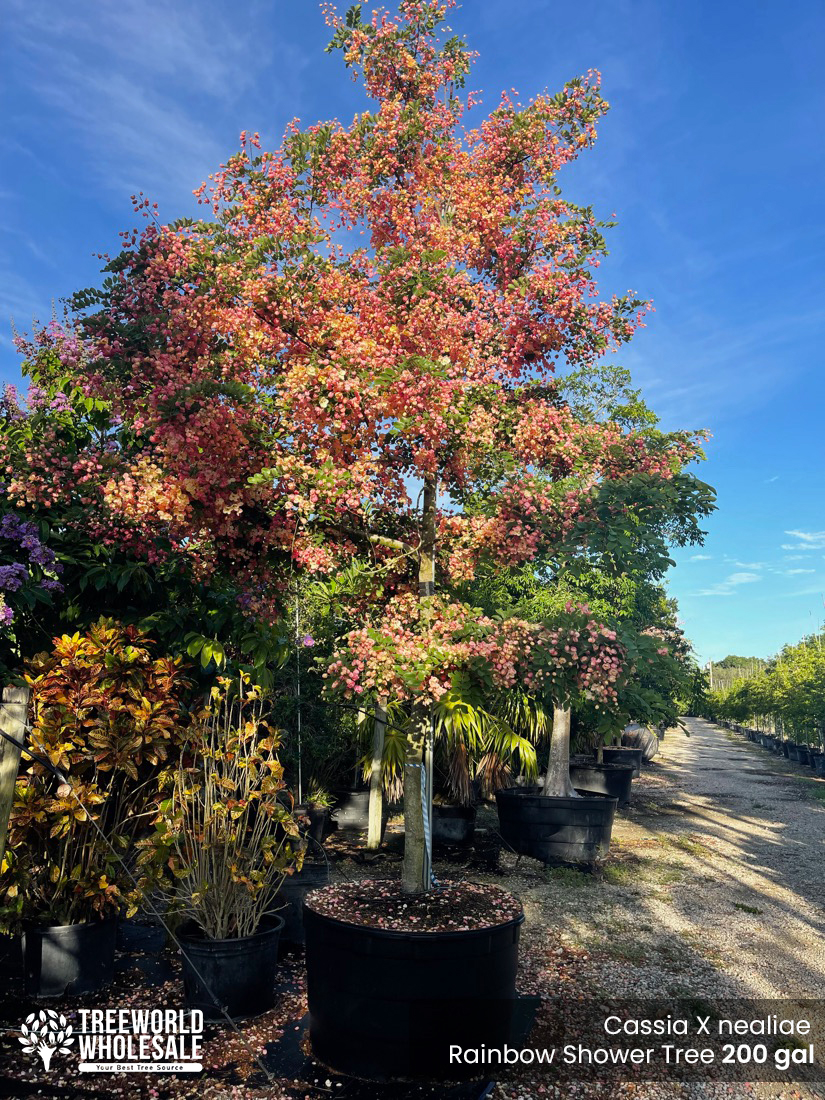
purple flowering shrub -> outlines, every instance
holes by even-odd
[[[52,594],[63,592],[63,586],[58,577],[64,568],[56,558],[54,551],[41,540],[38,524],[7,511],[0,520],[0,628],[8,629],[13,621],[15,609],[21,605],[30,610],[37,602],[51,602]]]

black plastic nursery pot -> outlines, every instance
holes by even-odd
[[[813,757],[813,766],[817,775],[825,777],[825,753],[816,753]]]
[[[321,844],[331,829],[331,810],[327,807],[308,804],[295,806],[295,814],[304,816],[308,819],[309,823],[303,830],[306,836]]]
[[[307,986],[312,1054],[321,1063],[338,1072],[375,1081],[410,1080],[445,1080],[479,1077],[478,1066],[449,1065],[449,1045],[502,1047],[511,1040],[519,938],[523,915],[495,927],[472,931],[401,932],[353,924],[305,908]]]
[[[619,748],[615,747],[609,748],[603,748],[602,756],[605,763],[615,763],[630,764],[634,767],[633,777],[638,778],[641,773],[641,768],[643,756],[643,750],[623,747]]]
[[[278,915],[283,919],[284,926],[281,932],[281,943],[293,946],[302,945],[305,941],[303,921],[303,903],[307,894],[329,883],[329,867],[326,861],[319,863],[312,863],[305,861],[301,871],[285,878],[275,898],[274,907],[279,909]]]
[[[617,799],[588,794],[577,797],[545,796],[539,787],[511,787],[496,792],[501,835],[514,850],[551,865],[568,864],[591,864],[607,855]]]
[[[434,844],[449,845],[468,845],[473,841],[476,817],[476,806],[457,806],[434,804],[432,818],[432,839]]]
[[[58,997],[96,992],[111,983],[114,977],[114,964],[117,933],[117,919],[113,917],[105,920],[58,926],[32,925],[23,930],[22,942],[25,989],[27,995],[37,998]]]
[[[336,804],[331,816],[339,831],[367,831],[369,823],[369,803],[370,791],[344,791],[336,797]],[[382,808],[382,837],[386,826],[389,814],[388,808],[385,801]]]
[[[226,1011],[232,1018],[257,1015],[272,1008],[275,1000],[275,977],[280,936],[284,923],[281,917],[269,917],[265,927],[252,936],[215,940],[207,939],[196,926],[190,925],[177,933],[184,953],[182,959],[186,1007],[201,1009],[206,1019],[223,1019]]]
[[[806,746],[797,746],[798,762],[803,765],[809,765],[810,761],[810,749]]]
[[[799,763],[799,751],[800,747],[794,743],[790,743],[788,746],[788,757],[791,761]]]
[[[589,761],[585,762],[571,762],[569,770],[571,781],[575,789],[589,793],[602,795],[617,799],[619,805],[624,805],[629,802],[634,771],[632,763],[600,763]]]

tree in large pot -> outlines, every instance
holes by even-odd
[[[34,997],[95,991],[113,978],[116,920],[129,880],[119,859],[151,818],[160,773],[179,753],[189,720],[183,705],[191,687],[180,660],[153,656],[148,638],[135,628],[103,619],[86,633],[56,638],[51,651],[40,654],[27,663],[32,702],[31,729],[21,763],[9,825],[9,838],[0,875],[1,918],[5,930],[22,933],[26,991]]]
[[[145,449],[130,459],[128,494],[110,493],[111,503],[132,531],[155,529],[154,485],[176,486],[174,522],[179,547],[207,571],[221,555],[237,562],[253,607],[278,609],[287,588],[282,565],[331,573],[355,559],[373,572],[374,605],[363,609],[363,622],[390,640],[382,656],[393,665],[393,633],[413,636],[421,656],[406,669],[409,708],[404,767],[405,849],[398,908],[406,908],[407,930],[379,928],[374,907],[357,905],[316,916],[370,944],[400,935],[404,950],[432,952],[419,984],[387,967],[381,979],[407,994],[413,1020],[457,1020],[456,988],[489,1005],[513,995],[520,907],[493,890],[433,892],[428,847],[434,703],[458,669],[499,676],[518,666],[513,650],[530,642],[530,630],[480,625],[471,604],[435,596],[436,580],[448,591],[486,560],[503,569],[593,538],[617,510],[633,513],[635,475],[668,483],[699,450],[694,435],[625,430],[619,422],[587,423],[564,401],[553,372],[559,359],[585,367],[629,339],[646,307],[633,296],[598,299],[592,271],[606,247],[593,213],[560,198],[556,173],[595,139],[596,124],[606,110],[595,73],[520,107],[506,97],[475,131],[464,132],[462,89],[472,60],[461,39],[442,35],[448,3],[404,1],[398,15],[362,20],[360,4],[341,18],[329,7],[334,40],[374,103],[350,125],[291,126],[279,151],[262,153],[252,134],[202,195],[213,219],[149,226],[111,266],[112,277],[83,329],[96,348],[94,380],[139,427]],[[359,982],[359,965],[322,966],[308,930],[311,1033],[316,1044],[324,976],[333,1005],[347,981]],[[384,702],[351,644],[341,656],[356,658],[341,686],[371,708]],[[370,1047],[343,1034],[344,1013],[331,1006],[326,1016],[343,1059]],[[406,1072],[396,1048],[374,1059],[371,1072],[387,1076]],[[500,944],[501,966],[481,966],[475,953],[479,938]],[[603,500],[604,483],[627,484],[622,501]]]
[[[139,842],[144,873],[133,908],[138,908],[142,896],[158,893],[181,922],[177,934],[181,946],[186,1003],[210,1018],[255,1015],[273,1007],[279,938],[284,922],[277,910],[283,903],[276,895],[285,877],[301,869],[305,844],[294,816],[283,800],[285,790],[277,732],[266,724],[260,690],[249,683],[248,675],[241,674],[235,682],[223,679],[212,690],[209,706],[195,718],[189,740],[177,767],[165,778],[169,789],[160,804],[153,834]]]

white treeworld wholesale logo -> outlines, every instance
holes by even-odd
[[[55,1052],[66,1054],[71,1053],[70,1045],[74,1042],[71,1025],[68,1024],[65,1016],[52,1010],[42,1010],[38,1013],[31,1013],[21,1027],[21,1034],[19,1040],[27,1054],[38,1053],[42,1059],[45,1070],[49,1070],[52,1057]]]

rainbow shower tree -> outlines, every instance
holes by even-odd
[[[332,43],[362,83],[370,105],[350,123],[291,124],[278,151],[262,152],[257,136],[242,135],[242,148],[198,193],[211,219],[160,224],[143,198],[148,227],[128,238],[102,291],[79,295],[88,368],[83,383],[129,426],[129,445],[98,485],[115,537],[156,546],[158,532],[206,578],[220,563],[245,582],[249,609],[277,617],[293,569],[331,572],[355,557],[376,573],[375,598],[365,629],[343,643],[331,680],[366,704],[387,688],[402,693],[412,712],[405,772],[405,892],[427,891],[421,773],[432,738],[431,707],[457,670],[535,688],[559,681],[610,701],[622,656],[584,609],[572,607],[554,642],[541,624],[486,622],[448,596],[451,582],[468,579],[483,560],[505,568],[586,544],[634,507],[633,485],[667,484],[699,453],[699,437],[583,420],[563,399],[554,373],[559,365],[586,369],[632,337],[646,306],[634,297],[599,298],[593,275],[606,246],[593,213],[562,199],[556,175],[592,143],[607,107],[594,72],[523,106],[506,97],[471,130],[464,125],[474,97],[462,91],[473,60],[461,39],[444,33],[449,0],[403,0],[396,16],[380,11],[365,22],[358,4],[343,17],[327,6]],[[605,485],[624,485],[619,503],[605,504]]]

